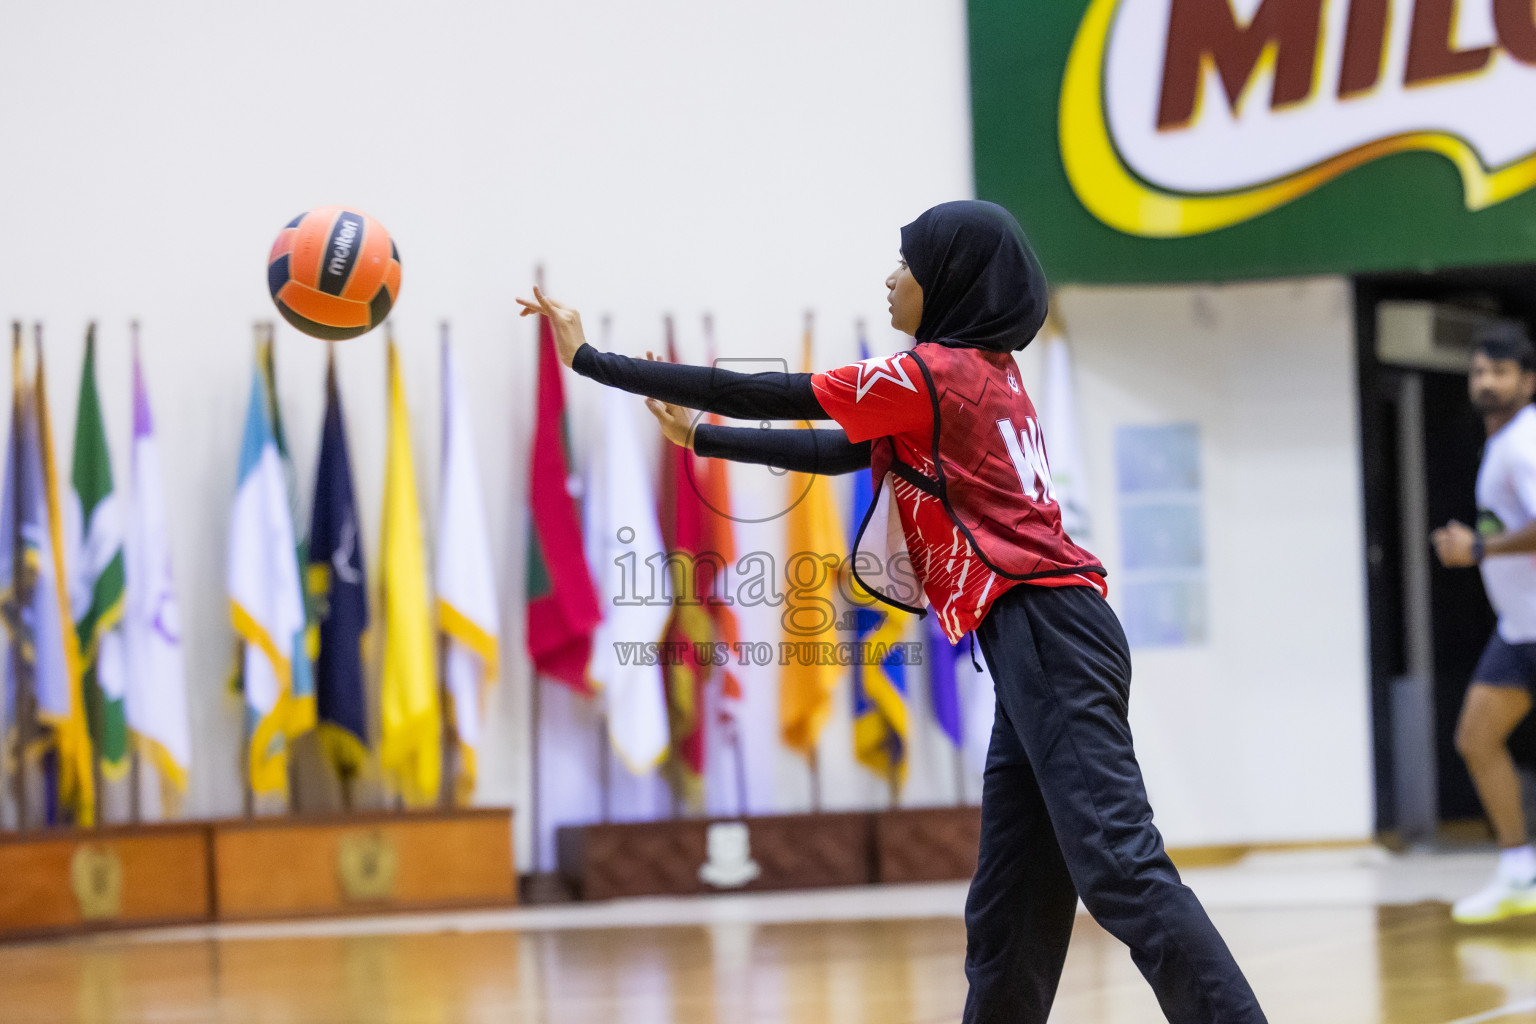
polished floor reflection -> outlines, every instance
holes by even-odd
[[[707,1024],[745,1023],[944,1024],[957,1020],[964,996],[962,924],[952,917],[901,920],[762,923],[738,920],[676,926],[576,927],[499,931],[236,937],[153,941],[124,937],[0,949],[0,1022],[304,1022],[482,1022],[500,1024]],[[1346,1024],[1513,1024],[1536,1021],[1536,923],[1475,930],[1453,927],[1443,903],[1396,907],[1266,907],[1217,909],[1214,915],[1247,970],[1273,1022]],[[1054,1020],[1063,1024],[1154,1024],[1163,1018],[1124,950],[1086,917],[1080,917]]]

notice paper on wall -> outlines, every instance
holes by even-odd
[[[1201,490],[1199,426],[1194,422],[1151,426],[1119,426],[1115,432],[1115,449],[1122,559],[1120,582],[1122,620],[1130,644],[1134,647],[1162,647],[1201,644],[1207,639],[1207,606]]]

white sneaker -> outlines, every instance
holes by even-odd
[[[1455,903],[1452,910],[1452,917],[1457,923],[1470,924],[1489,923],[1536,912],[1536,879],[1518,880],[1509,877],[1501,870],[1484,889]]]

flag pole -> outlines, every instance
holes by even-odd
[[[541,679],[536,669],[530,675],[530,789],[529,806],[533,845],[532,864],[534,874],[541,873],[543,865],[541,834],[541,743],[540,738],[542,723]]]
[[[746,817],[748,805],[744,755],[741,744],[741,738],[739,725],[733,726],[732,747],[734,756],[736,791],[738,816]]]
[[[328,759],[333,761],[333,766],[339,785],[343,813],[350,814],[355,810],[353,787],[361,766],[349,758]],[[327,341],[327,403],[331,401],[331,391],[334,387],[339,397],[339,386],[336,379],[335,361],[336,341]],[[318,669],[316,675],[316,690],[318,695]],[[367,731],[366,716],[363,730]],[[363,584],[366,595],[366,579]]]
[[[237,752],[237,759],[242,785],[242,814],[245,819],[254,819],[254,794],[250,772],[249,746],[251,739],[250,731],[243,723],[241,730],[242,741]],[[244,653],[244,645],[242,642],[237,656],[243,661]],[[246,717],[242,713],[242,720]]]
[[[142,765],[138,743],[133,742],[131,732],[128,752],[129,764],[130,823],[137,824],[141,822],[143,813],[141,792],[142,780]],[[130,336],[131,358],[134,366],[138,367],[140,339],[138,319],[132,319],[130,323]],[[131,478],[128,486],[132,487],[134,482]]]
[[[733,760],[737,816],[745,816],[748,811],[746,769],[739,717],[735,713],[740,710],[738,705],[727,718],[730,723],[730,746]],[[707,364],[714,368],[718,357],[712,312],[706,311],[703,315],[703,328],[705,340]],[[715,680],[721,689],[721,700],[725,701],[724,686],[729,667],[722,667],[715,673]],[[725,472],[724,466],[711,468],[711,473],[716,471]],[[726,515],[719,509],[710,509],[716,515]]]
[[[588,686],[593,692],[593,699],[602,701],[597,717],[596,727],[597,737],[600,821],[605,824],[612,822],[612,785],[611,781],[612,765],[609,737],[609,720],[605,694],[598,694],[598,688],[589,677]],[[612,339],[611,335],[612,315],[604,312],[600,322],[600,337],[605,351],[612,350]]]
[[[439,621],[436,628],[440,722],[440,756],[441,770],[438,803],[441,808],[452,808],[456,803],[459,761],[456,740],[456,730],[450,720],[451,696],[448,684],[448,666],[449,640]],[[447,374],[450,325],[446,318],[439,321],[440,351],[440,378],[441,410],[440,465],[446,469],[450,411],[447,400]],[[445,524],[439,523],[440,530]]]
[[[384,323],[387,351],[386,360],[393,373],[387,370],[386,386],[389,397],[391,423],[393,415],[393,391],[395,376],[399,371],[398,356],[392,318],[386,318]],[[389,779],[389,773],[385,772],[386,805],[398,816],[406,811],[403,791],[405,783],[402,778]],[[380,620],[384,627],[382,631],[387,637],[388,607],[390,589],[387,584],[387,571],[381,556],[380,575]],[[381,661],[387,660],[387,641],[381,648]],[[386,489],[388,485],[388,473],[386,467]],[[386,510],[389,498],[386,493]]]
[[[673,733],[673,680],[671,670],[679,666],[663,663],[663,686],[666,699],[669,737],[668,770],[671,813],[673,819],[684,817],[687,809],[684,791],[687,784],[687,765],[681,761],[677,738]],[[676,541],[678,494],[681,484],[674,473],[669,488],[664,482],[661,495],[666,521],[661,523],[663,543],[669,557]],[[670,610],[666,637],[676,618],[680,595],[690,593],[692,589],[685,581],[685,567],[675,579],[670,600]],[[663,357],[667,362],[676,362],[675,325],[673,314],[663,313],[665,349]],[[668,579],[672,579],[670,561],[666,570]],[[665,467],[670,456],[668,451],[663,457]],[[693,583],[696,587],[697,578],[695,571]]]
[[[600,820],[604,825],[612,821],[612,804],[611,783],[612,760],[608,739],[608,713],[600,710],[597,721],[599,772]]]
[[[246,643],[242,640],[237,645],[235,670],[241,682],[242,713],[241,718],[241,741],[237,753],[237,759],[242,785],[242,813],[247,820],[255,817],[255,798],[250,761],[250,747],[254,732],[254,726],[245,712],[248,705],[248,696],[245,692],[247,681],[244,673],[245,667]],[[256,372],[264,373],[261,348],[265,333],[265,322],[258,320],[253,322],[253,336],[256,352]]]
[[[48,488],[50,480],[57,484],[57,467],[52,446],[51,423],[46,420],[47,398],[44,374],[43,327],[41,321],[33,321],[34,375],[33,410],[36,421],[40,457],[43,467],[44,486]],[[43,801],[39,822],[45,827],[50,824],[50,811],[55,821],[62,821],[64,815],[62,787],[63,765],[60,750],[56,747],[44,753],[43,782]],[[92,778],[94,783],[95,746],[90,733],[88,708],[84,704],[84,690],[77,675],[71,682],[74,689],[74,699],[80,700],[86,720],[86,743],[88,747],[88,758],[92,759]],[[64,590],[66,597],[64,612],[60,617],[60,625],[66,647],[73,641],[73,621],[68,615],[67,591],[68,579],[59,579],[55,586]],[[50,532],[57,538],[64,528],[63,523],[54,514],[51,495],[48,500]],[[68,816],[71,824],[79,828],[80,807],[71,807]],[[35,660],[33,693],[35,712],[39,707],[36,697]],[[92,830],[99,825],[99,819],[93,819]],[[93,798],[92,813],[98,808]]]
[[[541,826],[542,809],[541,792],[541,751],[542,709],[541,688],[542,684],[536,665],[530,676],[530,793],[529,806],[531,831],[533,848],[531,862],[534,875],[542,873],[543,865]],[[545,284],[544,265],[540,263],[535,266],[535,282],[542,294]],[[542,351],[535,346],[535,365],[542,357]],[[529,530],[535,529],[534,523],[529,522]]]
[[[10,628],[9,654],[15,687],[15,713],[17,724],[17,769],[15,781],[18,831],[27,831],[30,823],[28,780],[28,748],[32,745],[35,708],[34,688],[25,676],[20,633],[22,607],[27,599],[22,571],[25,555],[21,531],[22,514],[20,443],[22,424],[22,408],[16,400],[21,386],[23,354],[22,325],[20,321],[12,321],[13,399],[10,448],[7,471],[11,477],[12,513],[12,536],[8,539],[12,547],[12,605],[8,624]]]
[[[822,809],[821,776],[819,758],[819,736],[807,753],[808,766],[810,774],[812,811],[819,814]],[[804,342],[802,348],[803,360],[809,364],[811,353],[812,337],[815,315],[813,310],[807,309],[804,315],[803,332]]]
[[[439,702],[442,709],[440,728],[440,753],[441,772],[438,799],[439,808],[450,809],[457,805],[457,781],[460,762],[457,746],[456,730],[450,721],[451,695],[446,682],[447,664],[447,644],[440,629],[438,639]]]
[[[956,745],[953,750],[953,763],[956,791],[955,806],[963,806],[967,805],[966,790],[966,775],[962,745]]]
[[[822,809],[821,790],[821,778],[819,760],[819,749],[813,745],[808,752],[807,757],[811,788],[811,808],[813,813],[820,813]]]
[[[105,735],[104,710],[105,697],[100,688],[99,675],[95,678],[89,688],[84,685],[85,668],[82,664],[80,690],[87,721],[87,730],[91,735],[91,765],[93,789],[93,823],[98,829],[104,822],[105,798],[105,779],[101,767],[100,748]],[[96,323],[89,320],[87,328],[87,352],[94,347]]]

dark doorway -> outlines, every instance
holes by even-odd
[[[1433,794],[1433,825],[1482,820],[1483,815],[1469,776],[1454,749],[1454,730],[1465,688],[1495,622],[1476,570],[1445,570],[1430,556],[1426,530],[1454,518],[1469,524],[1476,522],[1474,486],[1484,438],[1483,426],[1468,402],[1464,370],[1433,363],[1382,357],[1379,349],[1383,303],[1431,303],[1453,320],[1469,323],[1483,317],[1515,319],[1536,328],[1536,265],[1405,275],[1375,275],[1356,278],[1356,302],[1369,611],[1371,679],[1378,833],[1405,830],[1414,822],[1411,776],[1422,771]],[[1403,729],[1404,683],[1422,675],[1422,730]],[[1510,741],[1518,762],[1536,766],[1536,721],[1528,720]]]

